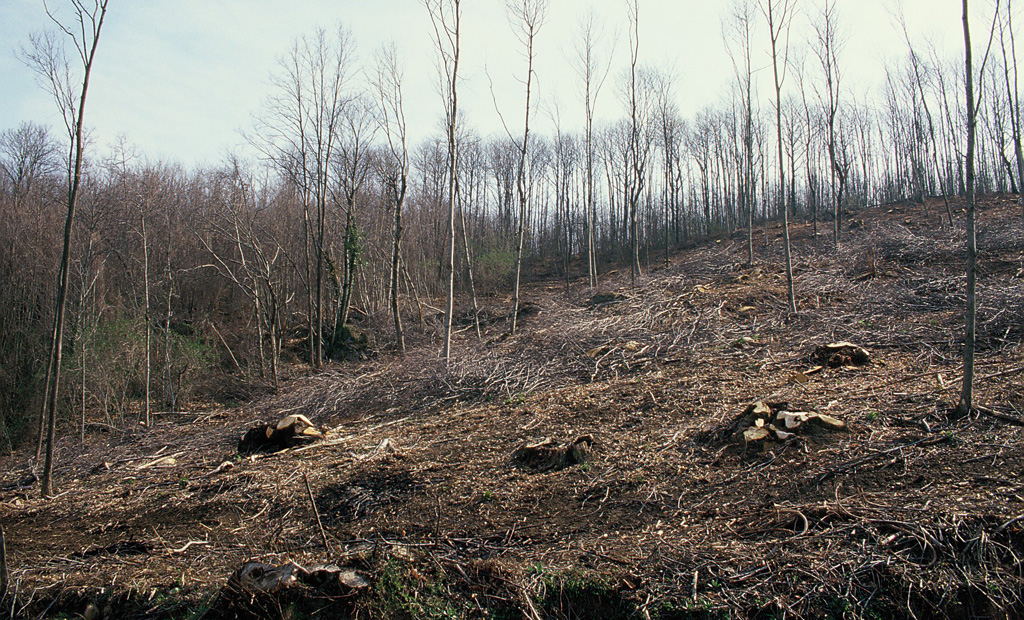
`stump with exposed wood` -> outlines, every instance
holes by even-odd
[[[843,421],[829,415],[808,411],[791,411],[789,403],[766,403],[759,401],[748,405],[729,427],[726,434],[745,447],[771,441],[787,441],[799,435],[816,434],[820,432],[845,430],[846,425]]]
[[[847,342],[838,342],[817,347],[811,357],[812,362],[828,367],[833,368],[852,366],[863,366],[869,364],[871,360],[869,352],[863,347]]]
[[[311,607],[320,610],[328,609],[339,617],[346,617],[354,610],[357,595],[371,587],[369,581],[356,569],[331,565],[319,566],[307,569],[293,562],[287,562],[281,565],[273,565],[248,560],[230,578],[218,595],[210,611],[213,617],[237,618],[304,617],[304,608]]]
[[[302,415],[287,415],[275,424],[262,423],[250,429],[240,440],[238,444],[238,452],[242,454],[252,454],[260,452],[275,452],[312,443],[323,438],[325,434],[315,426],[309,419]]]

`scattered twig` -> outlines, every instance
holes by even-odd
[[[189,541],[185,543],[182,547],[174,549],[169,550],[168,554],[175,554],[184,553],[188,549],[193,546],[198,546],[209,545],[211,541],[206,540],[202,541]]]
[[[316,520],[320,533],[326,549],[333,554],[333,550],[323,526],[320,514],[313,495],[308,479],[308,475],[304,471],[303,476],[307,492]]]
[[[136,470],[144,470],[158,465],[171,463],[175,459],[186,453],[182,451],[171,455],[160,457],[137,467]]]

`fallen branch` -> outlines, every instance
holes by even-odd
[[[1004,523],[998,528],[993,532],[993,536],[997,536],[1002,533],[1005,529],[1014,524],[1024,519],[1024,515],[1020,515],[1009,520]]]
[[[8,592],[9,576],[6,553],[6,547],[4,531],[2,526],[0,526],[0,601],[5,600]]]
[[[1019,427],[1024,427],[1024,420],[1010,415],[1000,413],[991,409],[975,404],[974,409],[980,413],[987,416],[1007,423]]]
[[[185,452],[178,452],[172,455],[164,456],[148,462],[136,468],[138,470],[143,470],[162,464],[174,464],[174,458],[175,459],[185,454]]]
[[[1017,374],[1024,373],[1024,366],[1021,366],[1004,371],[983,376],[976,379],[976,382],[981,382],[993,379],[1000,378]]]
[[[308,475],[304,472],[303,474],[305,485],[309,499],[311,503],[319,530],[326,549],[331,553],[333,553],[333,549],[329,542],[327,535],[322,524],[322,520],[309,484]]]
[[[410,416],[396,420],[394,420],[371,427],[362,432],[331,440],[316,443],[294,449],[282,451],[276,454],[288,453],[297,454],[311,450],[324,448],[342,444],[354,439],[365,436],[379,429],[404,422],[410,419]]]
[[[938,437],[928,437],[909,443],[882,450],[870,455],[849,461],[839,466],[824,473],[818,478],[817,483],[819,484],[829,478],[892,453],[911,447],[926,447],[950,441],[949,437],[945,436]]]

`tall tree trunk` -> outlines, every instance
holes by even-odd
[[[544,12],[546,8],[546,0],[523,0],[521,6],[511,2],[507,5],[522,30],[520,34],[521,40],[524,45],[527,58],[527,74],[525,82],[525,102],[523,140],[519,150],[519,159],[517,169],[517,192],[520,210],[517,234],[516,268],[513,290],[513,300],[509,334],[514,335],[517,327],[520,302],[520,289],[524,246],[527,222],[528,195],[527,188],[527,164],[529,149],[532,83],[534,55],[534,42],[537,31],[544,19]]]
[[[44,468],[41,489],[43,497],[53,497],[53,455],[55,439],[57,410],[63,347],[62,348],[70,265],[71,240],[78,195],[82,179],[84,119],[85,106],[92,67],[107,7],[107,1],[103,0],[98,6],[99,16],[92,15],[94,27],[91,33],[92,41],[84,40],[80,42],[83,49],[88,46],[88,53],[84,57],[84,75],[74,127],[70,158],[71,174],[68,196],[67,215],[64,229],[62,258],[60,267],[51,355],[52,379],[49,383],[49,391],[46,396],[48,415]],[[83,40],[86,36],[84,20],[81,24]]]
[[[1004,44],[1003,49],[1004,64],[1006,71],[1006,85],[1011,105],[1010,111],[1018,184],[1018,204],[1021,210],[1022,221],[1024,221],[1024,149],[1022,149],[1022,136],[1019,95],[1017,62],[1015,44],[1015,36],[1012,23],[1012,0],[1007,0],[1007,23],[1006,30],[1009,34],[1010,42],[1010,54],[1008,60]],[[1012,60],[1012,86],[1011,88],[1010,66]]]
[[[144,421],[147,428],[151,425],[151,327],[149,273],[149,252],[145,213],[142,213],[142,222],[143,253],[144,299],[145,359],[145,368],[144,375],[145,386]]]
[[[784,248],[789,312],[793,314],[797,313],[792,265],[792,256],[789,231],[789,210],[786,200],[785,168],[783,148],[781,109],[781,82],[779,70],[779,57],[778,43],[783,29],[788,27],[786,23],[791,9],[790,0],[783,0],[781,15],[777,23],[772,0],[768,0],[765,14],[768,22],[771,39],[771,45],[776,102],[777,149],[779,172],[779,198],[783,216]]]
[[[975,224],[976,182],[975,159],[976,125],[976,115],[973,78],[972,53],[968,13],[968,0],[962,0],[963,13],[962,17],[965,47],[965,84],[967,123],[966,181],[967,199],[967,258],[966,275],[967,281],[965,319],[965,340],[963,358],[963,381],[961,394],[957,409],[962,414],[968,414],[973,406],[973,391],[976,336],[976,264],[977,246]]]
[[[395,218],[392,253],[391,271],[390,301],[396,334],[396,344],[400,353],[404,354],[406,351],[405,340],[399,304],[399,283],[401,260],[402,214],[402,210],[406,188],[405,175],[403,171],[399,184],[399,188],[396,193]]]

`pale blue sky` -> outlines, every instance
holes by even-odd
[[[122,134],[147,157],[189,164],[217,164],[227,152],[244,144],[238,130],[248,129],[271,89],[270,76],[294,39],[320,26],[331,29],[340,21],[353,33],[360,58],[367,61],[381,44],[394,39],[406,65],[406,100],[412,138],[420,139],[436,131],[441,113],[429,19],[420,0],[112,0],[101,40],[86,116],[96,147],[104,151]],[[685,114],[718,101],[734,77],[721,35],[720,12],[732,3],[725,0],[640,0],[641,62],[674,68],[679,77],[679,102]],[[902,5],[916,38],[930,37],[954,54],[961,40],[960,3],[953,0],[840,0],[839,7],[849,40],[842,62],[847,65],[848,83],[861,93],[878,88],[885,64],[903,51],[901,35],[894,29],[888,7]],[[501,0],[469,0],[464,3],[462,108],[481,133],[500,132],[485,71],[490,72],[499,102],[513,128],[521,122],[522,89],[514,76],[523,74],[522,59],[512,38]],[[537,95],[543,107],[560,101],[562,121],[570,126],[581,116],[577,80],[568,60],[580,16],[591,6],[609,29],[622,31],[616,54],[620,66],[627,58],[624,3],[617,0],[551,0],[550,15],[538,38]],[[0,0],[0,131],[28,120],[48,124],[59,122],[53,104],[15,53],[31,32],[50,27],[40,0]],[[601,116],[618,116],[622,110],[611,83],[599,103]],[[793,41],[809,36],[807,17],[798,17]],[[982,12],[989,3],[976,2],[976,29],[984,29]],[[551,123],[541,112],[536,129],[547,132]],[[815,10],[817,0],[797,0],[807,13]],[[62,7],[62,0],[51,0],[50,7]],[[765,52],[767,40],[755,47]]]

